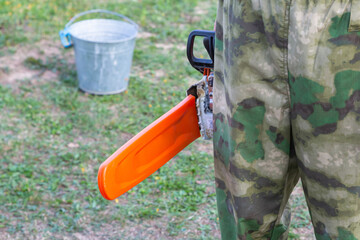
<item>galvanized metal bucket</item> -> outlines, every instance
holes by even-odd
[[[127,89],[136,37],[138,30],[138,25],[128,18],[118,13],[100,9],[96,9],[80,13],[73,17],[59,33],[62,44],[66,48],[74,46],[77,72],[79,84],[79,88],[84,91],[89,93],[102,95],[109,94],[115,94],[126,90]],[[90,13],[106,13],[120,17],[123,21],[108,19],[95,19],[85,20],[74,23],[77,18]]]

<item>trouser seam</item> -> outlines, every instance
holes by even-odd
[[[283,71],[283,77],[287,84],[286,85],[286,90],[288,101],[289,108],[290,106],[290,92],[289,81],[288,60],[288,40],[290,24],[290,12],[291,0],[287,0],[286,3],[285,11],[284,16],[284,23],[282,27],[282,31],[279,34],[282,39],[286,42],[286,46],[284,46],[282,52],[283,52],[282,57],[282,65],[281,67]],[[281,203],[279,207],[278,216],[275,222],[275,225],[279,220],[280,217],[281,219],[280,211],[283,207],[284,201],[286,200],[285,189],[285,184],[284,186],[284,190],[282,194],[282,198]],[[273,238],[274,231],[272,231],[270,238],[270,239],[274,239]],[[285,183],[286,184],[287,183],[287,179],[286,178]],[[275,227],[277,226],[273,226],[273,230]]]
[[[288,51],[289,39],[290,19],[290,8],[292,0],[288,0],[290,1],[286,1],[286,5],[284,17],[284,22],[282,34],[282,40],[283,38],[286,43],[286,45],[283,49],[282,61],[283,73],[284,78],[287,84],[286,85],[286,91],[288,99],[288,104],[290,107],[291,96],[290,98],[289,73],[289,66],[288,59],[289,53]]]

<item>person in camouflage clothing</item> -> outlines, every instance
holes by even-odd
[[[360,239],[360,31],[360,0],[220,0],[216,22],[214,102],[214,146],[216,189],[222,239],[286,239],[290,220],[290,212],[287,206],[288,198],[297,182],[301,179],[317,239]]]

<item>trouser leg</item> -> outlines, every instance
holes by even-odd
[[[289,50],[289,70],[291,74],[289,82],[291,91],[291,120],[293,128],[294,138],[301,176],[317,239],[360,239],[360,176],[359,172],[360,162],[360,29],[355,27],[360,25],[360,20],[358,16],[360,9],[359,1],[345,1],[328,1],[324,0],[314,1],[303,1],[293,1],[290,9]],[[349,32],[347,28],[354,30],[356,32]]]
[[[284,211],[289,196],[298,179],[298,171],[293,153],[290,129],[290,108],[287,63],[287,45],[289,1],[274,0],[262,1],[248,0],[240,1],[220,0],[216,26],[216,43],[214,97],[214,147],[215,169],[217,199],[222,237],[227,240],[236,239],[272,239],[286,238],[286,232],[290,218],[289,211]]]

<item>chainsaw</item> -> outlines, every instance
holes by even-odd
[[[202,79],[187,90],[187,97],[174,107],[133,137],[116,151],[105,161],[101,165],[98,172],[98,183],[99,189],[103,197],[109,200],[112,200],[122,195],[152,174],[177,154],[188,145],[201,136],[206,140],[212,139],[213,131],[213,97],[212,92],[214,75],[212,70],[214,65],[214,49],[215,35],[214,31],[198,30],[190,32],[187,43],[187,56],[190,63],[193,67],[203,75]],[[203,37],[203,44],[206,49],[210,59],[198,58],[194,56],[194,41],[196,37]]]

